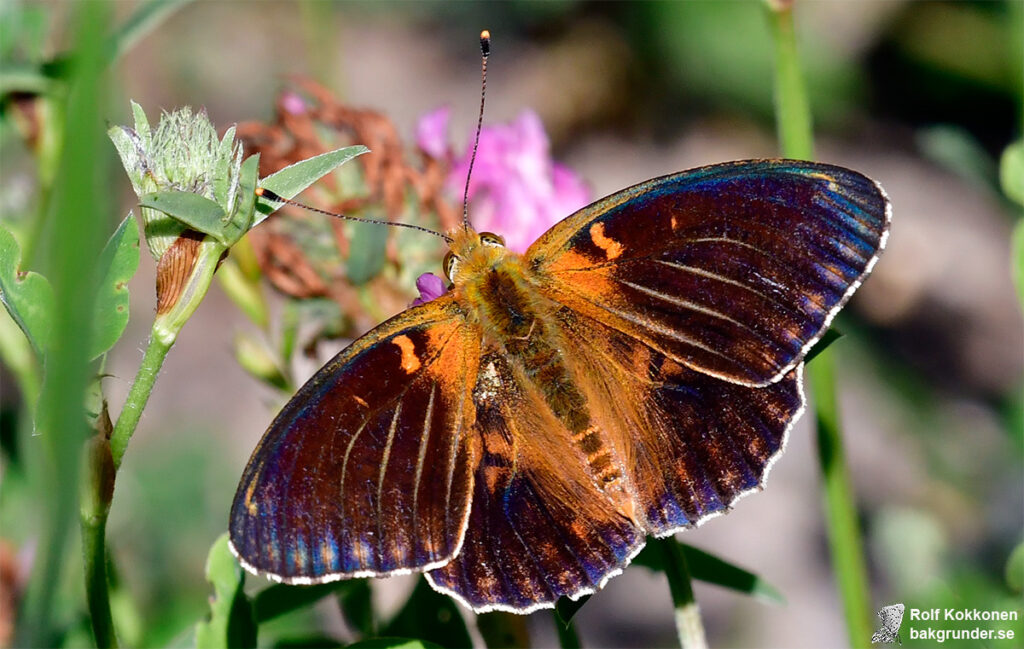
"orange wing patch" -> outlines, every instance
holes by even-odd
[[[415,352],[415,347],[413,342],[407,335],[401,335],[392,339],[391,342],[399,347],[401,351],[401,359],[400,363],[402,368],[407,374],[411,374],[417,371],[421,365],[420,361]]]
[[[590,226],[589,233],[594,244],[605,252],[606,258],[610,261],[615,259],[623,253],[625,247],[619,242],[606,236],[604,232],[604,222],[596,222]]]

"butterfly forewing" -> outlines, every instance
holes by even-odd
[[[886,240],[889,219],[887,198],[877,184],[856,172],[828,165],[782,160],[726,163],[656,179],[612,195],[576,213],[549,230],[526,252],[526,261],[537,273],[537,288],[559,302],[642,341],[695,370],[742,384],[761,386],[780,379],[798,363],[871,268]]]
[[[445,297],[400,314],[364,336],[322,368],[283,409],[257,447],[243,475],[231,512],[230,531],[233,550],[249,567],[289,583],[310,583],[352,576],[390,574],[442,564],[457,552],[464,532],[471,495],[475,453],[469,430],[473,417],[470,389],[475,379],[481,333],[466,322],[452,299]]]

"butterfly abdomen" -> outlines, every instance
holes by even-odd
[[[505,355],[570,436],[594,481],[603,488],[609,488],[621,478],[621,470],[610,445],[592,419],[588,402],[571,373],[560,350],[564,348],[559,326],[554,317],[555,306],[538,294],[526,278],[518,259],[513,258],[483,274],[475,284],[472,292],[479,302],[477,306],[487,342],[503,349]]]

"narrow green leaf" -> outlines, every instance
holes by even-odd
[[[258,180],[259,154],[255,154],[246,159],[240,167],[238,193],[234,210],[229,220],[224,226],[224,237],[228,245],[233,245],[249,230],[253,223],[256,201],[256,196],[255,192]]]
[[[21,253],[17,242],[9,231],[0,225],[0,299],[15,322],[24,333],[37,353],[41,356],[46,353],[52,334],[54,311],[54,294],[51,286],[46,278],[35,272],[19,272]]]
[[[93,329],[89,358],[93,359],[109,350],[123,334],[129,318],[129,299],[128,282],[133,276],[139,264],[139,235],[137,222],[133,214],[129,213],[108,241],[101,254],[99,267],[102,273],[101,280],[97,290],[94,312]]]
[[[284,198],[292,198],[334,169],[355,157],[369,151],[365,146],[357,145],[335,150],[295,163],[263,179],[259,186],[267,189]],[[257,211],[262,215],[257,217],[253,225],[256,225],[281,206],[264,198],[259,198],[257,204]]]
[[[347,224],[351,244],[349,257],[347,261],[347,277],[352,284],[358,286],[363,284],[374,278],[384,266],[386,261],[386,246],[390,228],[384,226],[355,222]]]
[[[255,595],[253,599],[253,610],[256,621],[261,624],[280,616],[311,604],[333,593],[346,590],[353,581],[339,581],[330,583],[307,586],[298,586],[283,584],[276,584],[264,589]]]
[[[149,150],[152,148],[151,139],[151,128],[148,119],[142,106],[134,101],[130,101],[135,125],[135,130],[139,137],[142,149]]]
[[[1018,141],[1008,146],[1002,154],[1000,164],[1000,183],[1006,196],[1020,205],[1024,206],[1024,141]]]
[[[492,611],[486,613],[478,614],[476,620],[478,629],[487,649],[528,649],[532,646],[525,616],[503,611]]]
[[[225,532],[212,546],[207,559],[206,570],[207,580],[213,585],[214,595],[210,599],[210,617],[207,621],[199,622],[196,627],[196,646],[200,649],[216,649],[226,647],[256,647],[257,629],[253,614],[253,606],[243,592],[244,573],[228,547],[228,536]]]
[[[380,637],[363,640],[349,645],[347,645],[348,649],[442,649],[442,646],[425,640],[390,637]],[[467,644],[466,648],[473,645]]]
[[[138,6],[135,10],[122,25],[112,39],[109,46],[112,60],[116,60],[133,47],[135,43],[153,30],[162,22],[190,0],[150,0]]]
[[[472,646],[472,641],[456,605],[452,599],[433,590],[422,576],[411,595],[401,610],[382,630],[381,635],[387,637],[413,637],[451,649],[457,649]]]
[[[843,334],[835,328],[830,328],[825,333],[808,352],[804,359],[805,363],[809,362],[838,340],[843,337]]]
[[[290,637],[277,640],[273,645],[273,649],[331,649],[349,646],[335,639],[325,635],[313,635],[309,636]]]
[[[1012,591],[1019,593],[1024,593],[1024,543],[1020,543],[1015,547],[1007,561],[1005,571],[1006,582]]]
[[[558,619],[564,627],[568,627],[574,617],[590,599],[591,595],[586,595],[577,600],[573,600],[566,597],[560,598],[556,603],[555,612]]]
[[[350,581],[351,587],[340,592],[338,598],[342,614],[349,628],[358,631],[363,638],[376,635],[376,621],[372,604],[371,591],[368,580],[364,579]]]
[[[785,600],[781,593],[773,586],[755,574],[702,550],[684,543],[679,543],[691,574],[692,578],[742,593],[773,604],[784,604]],[[659,572],[664,570],[663,554],[655,545],[649,544],[634,558],[633,563]]]
[[[253,336],[239,331],[235,336],[233,346],[236,359],[241,367],[251,375],[261,381],[282,390],[288,389],[289,383],[277,361],[264,343]]]
[[[57,84],[52,77],[46,74],[39,66],[27,64],[10,64],[5,62],[4,68],[0,75],[0,95],[6,96],[12,93],[48,94]]]
[[[225,245],[231,245],[225,235],[225,213],[219,204],[196,193],[177,191],[147,193],[140,198],[140,205],[160,211],[185,224],[189,227],[200,232],[210,235]]]

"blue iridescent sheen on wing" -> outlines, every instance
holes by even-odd
[[[360,575],[390,574],[443,563],[459,549],[468,511],[474,458],[468,433],[470,408],[468,388],[443,389],[462,374],[474,372],[479,334],[466,326],[450,300],[440,299],[401,314],[353,344],[321,369],[282,410],[258,445],[242,477],[231,511],[230,532],[232,548],[247,567],[288,583],[311,583]]]
[[[546,281],[538,283],[540,290],[559,302],[644,341],[690,368],[746,385],[764,385],[780,379],[798,363],[871,268],[885,242],[889,224],[888,201],[876,183],[856,172],[829,165],[796,161],[776,160],[726,163],[659,178],[619,192],[584,209],[554,227],[526,252],[527,259]]]

